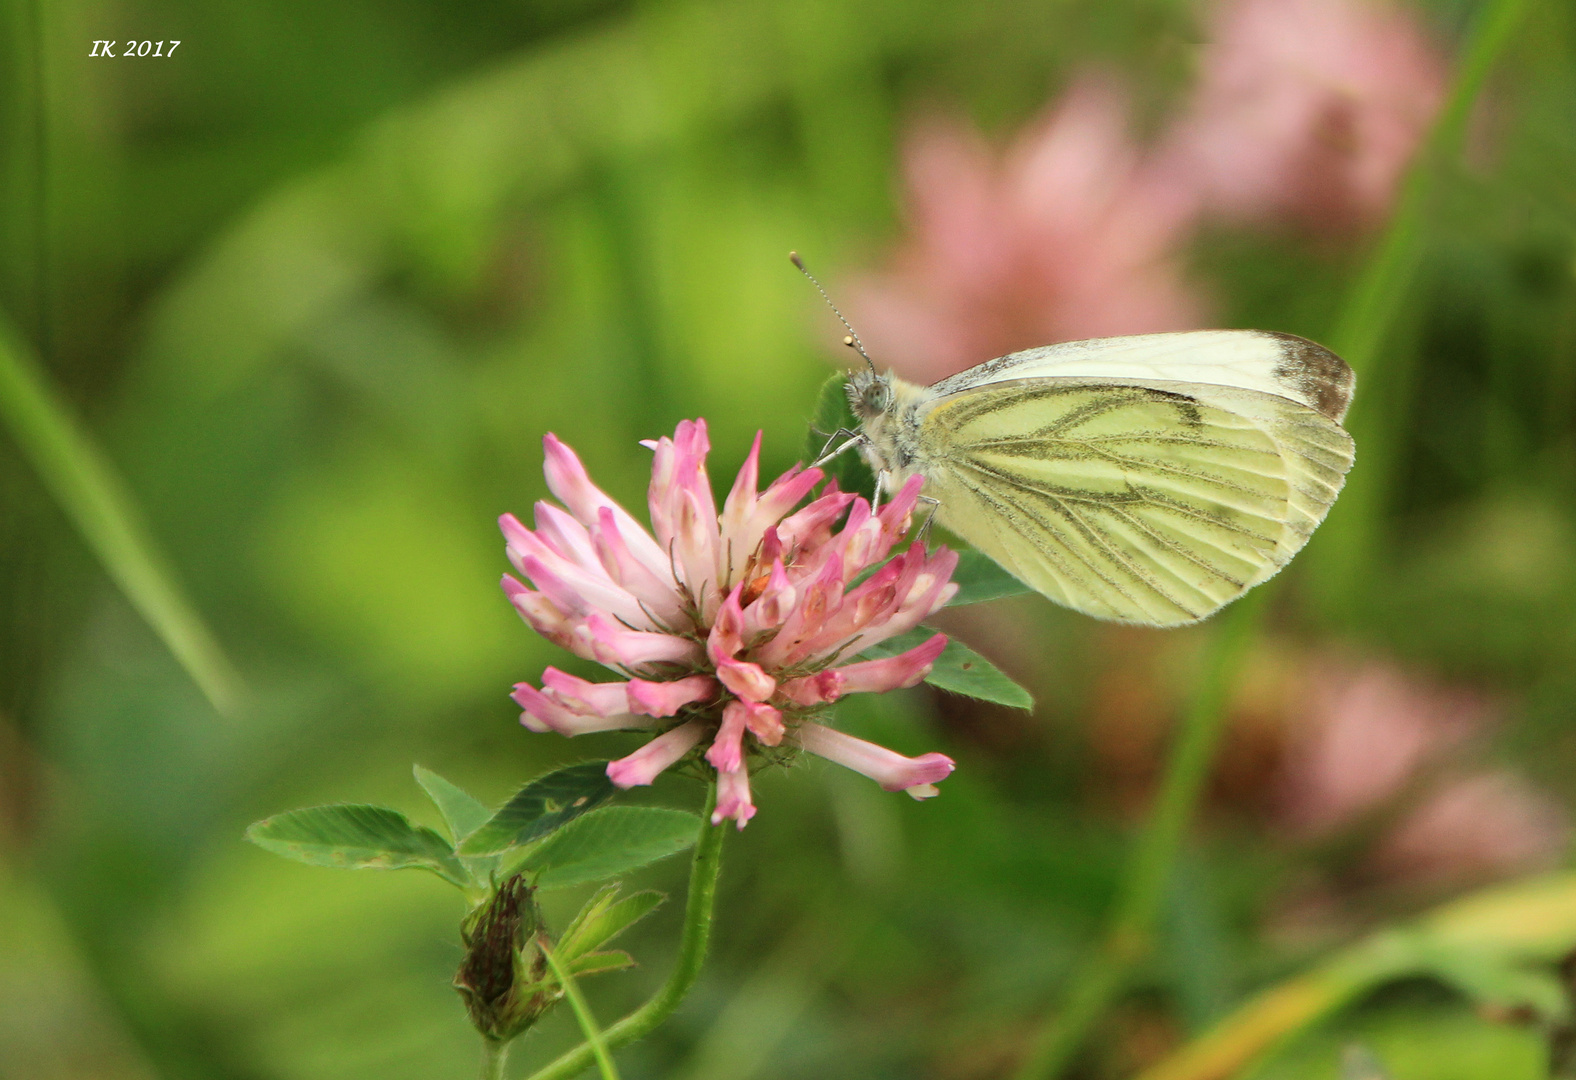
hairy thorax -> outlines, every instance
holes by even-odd
[[[865,438],[860,450],[867,463],[880,479],[883,487],[889,492],[898,490],[911,475],[925,472],[926,458],[920,443],[919,430],[923,409],[934,397],[928,389],[894,377],[866,371],[854,373],[849,382],[849,394],[852,410],[861,421],[861,432]]]

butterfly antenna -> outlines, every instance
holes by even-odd
[[[856,350],[870,367],[871,371],[875,371],[875,366],[853,327],[831,299],[819,281],[808,269],[796,251],[791,251],[789,255],[790,261],[807,277],[820,293],[827,304],[849,332],[844,339],[844,344]]]

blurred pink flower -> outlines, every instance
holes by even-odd
[[[1569,842],[1569,827],[1563,808],[1549,796],[1533,788],[1523,777],[1500,769],[1467,777],[1440,788],[1383,840],[1373,855],[1373,862],[1384,874],[1431,886],[1460,885],[1550,868],[1558,864]]]
[[[1374,662],[1355,669],[1332,660],[1315,665],[1307,677],[1311,685],[1288,750],[1288,765],[1282,780],[1282,812],[1295,831],[1308,837],[1321,837],[1335,831],[1402,792],[1424,766],[1436,762],[1484,723],[1485,702],[1473,696],[1419,681],[1392,665]]]
[[[1488,727],[1491,706],[1482,696],[1428,681],[1386,663],[1371,662],[1356,669],[1328,661],[1313,668],[1299,728],[1293,731],[1281,787],[1283,818],[1304,838],[1321,839],[1360,822],[1365,813],[1420,802],[1381,836],[1364,861],[1382,879],[1430,887],[1465,884],[1554,865],[1563,852],[1569,833],[1563,809],[1520,776],[1505,770],[1462,774],[1459,763],[1471,737]]]
[[[893,658],[845,663],[881,641],[912,629],[953,597],[956,553],[914,544],[873,571],[906,535],[921,482],[916,476],[881,510],[831,485],[801,509],[793,510],[823,478],[820,470],[795,468],[758,492],[759,434],[719,516],[704,463],[709,448],[704,421],[684,421],[672,437],[645,444],[655,451],[648,503],[655,536],[592,484],[575,453],[549,433],[544,439],[548,487],[567,509],[538,502],[533,531],[509,514],[500,519],[509,558],[534,589],[506,574],[502,587],[523,618],[543,637],[625,675],[623,680],[595,684],[548,667],[540,687],[517,683],[514,693],[525,727],[568,735],[634,728],[658,733],[642,749],[609,765],[607,774],[620,788],[645,784],[707,742],[704,759],[720,776],[714,824],[731,817],[741,828],[755,814],[748,783],[750,763],[768,758],[761,748],[803,749],[863,773],[889,789],[930,798],[955,764],[936,752],[911,759],[821,725],[810,718],[845,693],[888,691],[922,682],[947,642],[941,633]]]
[[[1212,211],[1247,220],[1286,214],[1316,228],[1338,231],[1376,222],[1388,212],[1404,169],[1424,138],[1444,97],[1446,66],[1411,14],[1379,0],[1228,0],[1216,8],[1196,90],[1183,118],[1172,127],[1163,155],[1166,169],[1179,181],[1198,189]]]
[[[999,161],[978,135],[957,122],[931,121],[909,137],[904,153],[913,239],[898,255],[895,272],[854,283],[850,313],[880,360],[910,379],[929,382],[1009,351],[1065,340],[1197,327],[1203,305],[1182,281],[1176,253],[1190,232],[1198,205],[1192,191],[1151,167],[1129,136],[1126,105],[1120,90],[1110,81],[1087,77],[1069,90],[1054,111],[1023,135]]]

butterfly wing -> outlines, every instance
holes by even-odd
[[[1351,438],[1336,423],[1350,395],[1350,372],[1338,358],[1307,342],[1327,374],[1297,372],[1279,355],[1280,375],[1269,365],[1242,363],[1241,349],[1219,350],[1219,339],[1278,338],[1249,332],[1211,332],[1079,343],[1017,354],[943,381],[920,411],[917,447],[929,494],[940,501],[939,520],[1048,598],[1098,617],[1154,625],[1178,625],[1202,618],[1278,571],[1299,550],[1333,503],[1352,460]],[[1192,373],[1194,380],[1157,377]]]
[[[1132,382],[1187,382],[1258,391],[1304,405],[1337,423],[1343,419],[1354,389],[1353,372],[1338,356],[1313,342],[1289,334],[1249,330],[1212,330],[1144,335],[1068,342],[1026,350],[983,363],[935,384],[930,390],[942,396],[1002,381],[1042,377],[1072,377]]]

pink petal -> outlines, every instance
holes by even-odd
[[[855,663],[836,669],[842,678],[844,693],[874,692],[881,693],[917,685],[931,672],[935,661],[945,649],[948,639],[944,633],[937,633],[925,642],[893,657]]]
[[[528,683],[515,684],[511,697],[525,710],[520,720],[528,729],[539,732],[550,730],[569,737],[595,732],[649,728],[653,723],[652,719],[627,713],[608,716],[577,712],[550,698]]]
[[[831,528],[833,524],[856,498],[855,494],[833,490],[824,492],[822,496],[783,520],[776,528],[784,548],[791,550],[811,548],[826,542],[832,535]]]
[[[575,622],[542,593],[531,590],[510,575],[503,575],[501,585],[511,603],[524,620],[542,637],[562,647],[569,648]]]
[[[820,469],[803,470],[796,466],[774,481],[768,489],[758,497],[751,495],[751,501],[746,506],[741,498],[738,511],[730,518],[730,510],[734,508],[735,498],[731,495],[724,511],[721,554],[728,560],[727,581],[737,582],[761,547],[768,532],[819,483],[823,475]],[[755,483],[753,460],[746,466],[751,486]],[[777,554],[773,552],[761,559],[761,565],[769,563]]]
[[[610,666],[631,669],[659,662],[694,663],[701,659],[702,651],[698,644],[682,637],[663,633],[629,630],[613,622],[599,613],[593,612],[573,631],[573,647],[576,652]]]
[[[564,560],[549,560],[533,555],[523,555],[516,564],[533,582],[563,608],[583,615],[595,611],[601,611],[628,625],[642,629],[655,629],[659,626],[634,595],[611,580],[599,566],[595,572],[585,571]]]
[[[704,420],[690,421],[679,422],[672,440],[665,437],[656,441],[651,484],[648,493],[648,502],[659,548],[664,551],[672,549],[679,533],[678,517],[686,494],[694,496],[698,507],[698,519],[709,521],[714,532],[717,518],[704,461],[709,448]]]
[[[1191,108],[1172,126],[1163,166],[1208,199],[1213,210],[1236,217],[1290,216],[1327,230],[1340,231],[1381,218],[1389,206],[1402,171],[1425,136],[1446,89],[1445,65],[1416,22],[1396,5],[1355,3],[1344,0],[1250,0],[1216,5]]]
[[[818,484],[825,475],[820,468],[802,469],[796,465],[774,481],[761,495],[756,506],[752,528],[763,533],[767,527],[774,525]]]
[[[715,826],[729,818],[734,819],[740,831],[755,814],[756,810],[751,799],[747,770],[742,765],[735,770],[718,773],[718,800],[710,822]]]
[[[620,533],[635,556],[653,572],[660,577],[668,572],[668,560],[662,548],[631,515],[603,492],[592,484],[582,464],[571,449],[550,433],[544,436],[544,470],[549,488],[582,524],[588,527],[596,522],[598,509],[605,506],[612,511]]]
[[[838,669],[827,669],[812,675],[795,679],[783,684],[780,688],[781,694],[796,705],[805,708],[838,700],[844,692],[844,679]]]
[[[744,647],[743,633],[745,620],[740,606],[744,585],[740,583],[732,589],[719,607],[707,640],[707,652],[714,663],[721,663],[733,659]]]
[[[916,798],[926,798],[935,795],[934,784],[950,775],[956,765],[951,759],[939,753],[930,753],[917,758],[910,758],[883,747],[815,723],[805,723],[798,728],[798,735],[803,749],[851,769],[874,780],[887,791],[906,791]]]
[[[598,511],[598,523],[588,534],[588,545],[594,546],[594,556],[612,580],[633,595],[639,604],[657,620],[670,627],[681,627],[689,625],[683,601],[670,574],[660,576],[654,573],[629,550],[609,508],[601,507]]]
[[[873,515],[867,502],[859,498],[853,505],[847,522],[830,546],[841,553],[845,575],[850,580],[867,567],[880,561],[891,548],[893,540],[881,519]]]
[[[706,504],[710,502],[709,494],[704,501],[692,490],[683,490],[677,496],[674,523],[673,553],[681,581],[700,610],[703,619],[708,620],[714,615],[721,596],[720,589],[721,579],[717,571],[718,529],[716,516],[708,514]]]
[[[536,536],[547,543],[555,552],[583,567],[592,568],[600,565],[586,527],[561,508],[545,501],[538,501],[535,506]],[[510,527],[520,525],[511,514],[500,519],[507,542],[513,544],[516,531]],[[518,532],[527,532],[521,527]]]
[[[779,710],[767,704],[748,702],[745,706],[745,726],[765,746],[776,746],[780,744],[786,730]]]
[[[764,531],[756,565],[765,566],[781,561],[783,546],[777,527],[773,526],[768,528]]]
[[[758,499],[759,457],[762,433],[758,431],[745,461],[724,504],[720,522],[720,540],[719,555],[726,565],[719,566],[719,579],[726,589],[738,580],[759,541],[759,537],[746,543],[746,524],[751,518]]]
[[[718,609],[716,619],[707,642],[707,653],[716,669],[717,677],[731,692],[748,701],[765,701],[775,691],[776,682],[759,664],[733,659],[743,647],[742,633],[744,618],[739,606],[743,583],[732,590]]]
[[[685,756],[705,735],[707,726],[703,721],[696,719],[674,728],[656,737],[640,749],[623,758],[610,762],[607,768],[607,776],[617,787],[624,788],[651,784],[656,776]]]
[[[743,611],[743,628],[741,638],[753,638],[765,631],[779,628],[793,611],[799,593],[791,581],[780,559],[772,561],[767,581],[759,596]]]
[[[636,678],[628,681],[627,696],[631,710],[654,717],[668,717],[676,714],[683,706],[707,700],[715,694],[718,683],[708,676],[696,675],[673,681],[652,681]]]
[[[958,561],[957,553],[939,547],[921,566],[920,570],[907,585],[907,592],[900,599],[897,609],[879,622],[873,622],[849,642],[844,654],[855,655],[874,644],[912,629],[946,604],[960,587],[949,581]]]
[[[746,728],[748,709],[742,702],[732,701],[725,706],[719,728],[711,746],[706,753],[706,759],[721,773],[727,773],[740,768],[743,761],[743,748],[742,741]]]
[[[725,687],[744,701],[753,702],[763,702],[770,698],[777,688],[776,680],[759,665],[752,662],[728,660],[716,664],[716,676]]]
[[[880,520],[884,530],[892,543],[899,541],[907,534],[924,480],[923,476],[916,474],[909,477],[897,494],[881,508],[877,515]]]
[[[843,571],[840,560],[835,554],[822,565],[816,578],[800,587],[796,605],[776,636],[753,652],[764,666],[776,669],[787,667],[806,658],[810,654],[805,642],[822,633],[828,618],[835,616],[842,603]]]
[[[925,569],[925,554],[916,543],[902,554],[890,560],[866,580],[841,597],[841,601],[827,616],[813,634],[801,640],[794,654],[796,660],[823,659],[834,654],[852,656],[860,650],[849,648],[849,642],[870,631],[880,631],[883,638],[899,631],[886,632],[886,626],[898,612],[902,602]]]
[[[633,625],[649,626],[654,625],[635,596],[615,582],[595,557],[588,565],[582,565],[556,551],[530,530],[526,529],[511,514],[500,517],[500,525],[507,538],[506,551],[513,565],[562,609],[577,614],[585,614],[594,608],[609,611]]]
[[[551,699],[580,714],[608,717],[627,713],[631,711],[625,682],[593,683],[549,666],[542,672],[543,689]]]

